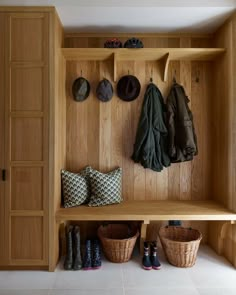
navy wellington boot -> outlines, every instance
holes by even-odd
[[[92,269],[92,253],[91,244],[91,240],[86,240],[85,251],[85,253],[83,263],[83,268],[84,270],[88,270]]]
[[[146,242],[144,242],[144,253],[142,261],[142,267],[146,270],[151,270],[152,268],[152,266],[149,253],[149,244]]]
[[[71,225],[66,228],[66,257],[64,263],[64,269],[66,270],[70,270],[72,269],[73,261],[73,254],[72,239],[72,235],[73,225],[72,227]]]
[[[156,242],[152,242],[151,245],[151,260],[152,268],[156,270],[157,270],[161,269],[161,265],[158,258],[157,253],[157,247]]]
[[[97,269],[101,268],[101,263],[102,265],[101,258],[101,253],[100,244],[98,240],[97,239],[93,241],[92,259],[92,267],[93,269]]]

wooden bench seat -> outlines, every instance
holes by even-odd
[[[75,221],[142,221],[140,240],[140,247],[146,238],[146,233],[147,225],[152,221],[183,220],[194,220],[217,221],[231,221],[232,224],[236,219],[236,213],[232,212],[221,205],[213,201],[156,201],[147,200],[143,201],[125,201],[120,204],[111,205],[99,207],[90,207],[84,205],[72,208],[61,208],[56,213],[56,218],[57,222],[63,222],[68,220]]]

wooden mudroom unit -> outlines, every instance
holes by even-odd
[[[236,268],[236,81],[236,15],[232,15],[214,34],[131,34],[65,33],[54,7],[0,7],[0,135],[2,139],[0,147],[0,167],[1,171],[0,190],[0,269],[45,269],[54,271],[59,259],[59,229],[61,224],[72,221],[80,223],[84,236],[90,228],[90,221],[141,221],[141,242],[149,235],[156,238],[160,223],[170,220],[182,220],[185,225],[200,228],[205,241],[219,254],[225,256]],[[174,78],[183,85],[190,100],[198,141],[198,154],[193,161],[173,164],[161,172],[155,172],[133,162],[131,156],[145,91],[151,77],[166,99]],[[123,171],[122,186],[123,204],[93,208],[82,206],[67,209],[61,207],[61,169],[76,172],[88,165],[103,172],[107,172],[119,166]],[[137,77],[141,85],[140,97],[132,102],[121,101],[115,94],[107,104],[96,99],[96,85],[104,77],[111,81],[115,90],[118,79],[129,73]],[[117,37],[123,42],[133,36],[141,39],[145,47],[141,49],[104,49],[104,43],[108,38]],[[91,90],[89,98],[82,102],[74,102],[71,89],[74,80],[82,75],[90,82]]]

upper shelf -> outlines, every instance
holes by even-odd
[[[117,60],[135,60],[133,61],[141,60],[145,60],[150,61],[163,59],[169,53],[169,60],[212,60],[226,51],[222,48],[141,48],[143,49],[113,48],[62,48],[62,52],[66,60],[96,60],[100,61],[105,60],[111,58],[115,53]]]
[[[147,61],[161,61],[163,64],[163,80],[166,81],[167,77],[169,62],[173,60],[213,60],[227,51],[223,48],[143,48],[139,49],[117,48],[62,48],[62,53],[66,60],[71,61],[82,61],[91,60],[101,61],[109,59],[113,59],[114,67],[114,81],[116,81],[116,63],[119,61],[126,61],[130,60],[134,61],[138,61],[142,60]]]

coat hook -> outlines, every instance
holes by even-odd
[[[82,68],[81,70],[81,78],[82,76]]]
[[[173,83],[176,83],[176,68],[174,71],[173,79]]]
[[[150,81],[152,84],[153,80],[153,68],[151,70]]]
[[[128,74],[129,76],[130,72],[128,69]]]

